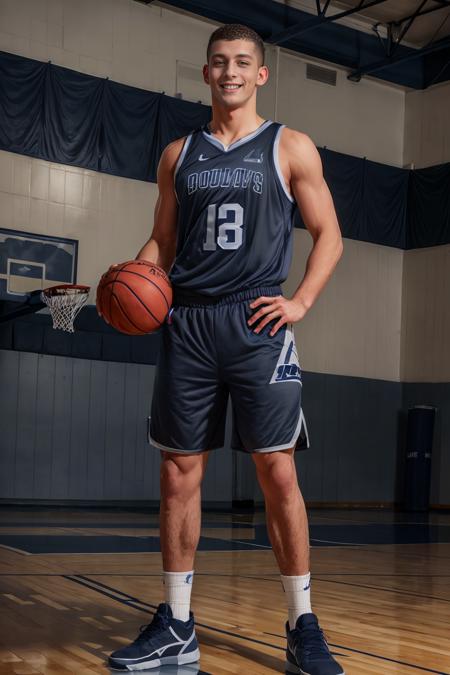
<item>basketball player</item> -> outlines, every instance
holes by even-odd
[[[198,661],[199,654],[190,602],[196,550],[200,533],[201,503],[200,488],[210,450],[223,446],[227,398],[231,395],[233,411],[233,447],[251,454],[265,499],[268,529],[288,604],[287,671],[307,675],[343,675],[343,670],[332,657],[310,604],[309,540],[305,507],[298,485],[293,454],[305,430],[301,404],[301,373],[291,324],[302,319],[328,281],[342,253],[342,241],[330,193],[324,181],[320,159],[314,144],[306,135],[261,118],[256,111],[256,92],[268,79],[263,42],[252,29],[231,23],[216,30],[209,40],[204,76],[212,91],[212,121],[206,127],[170,144],[163,152],[158,171],[159,193],[152,236],[137,256],[155,263],[169,272],[174,289],[173,309],[164,325],[152,404],[150,438],[162,454],[160,529],[165,596],[152,621],[131,644],[114,652],[108,662],[113,669],[132,670]],[[283,297],[280,285],[287,277],[292,255],[293,215],[298,206],[314,243],[302,281],[292,298]]]

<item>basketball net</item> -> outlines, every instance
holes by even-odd
[[[90,288],[89,286],[75,285],[60,285],[44,289],[41,293],[41,299],[49,308],[52,316],[54,329],[60,329],[67,332],[74,333],[74,321],[77,315],[87,300]]]

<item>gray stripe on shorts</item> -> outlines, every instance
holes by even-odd
[[[299,420],[291,441],[286,444],[280,445],[257,449],[252,450],[251,453],[268,453],[292,448],[296,443],[300,434],[303,425],[304,425],[307,443],[307,447],[309,448],[309,438],[307,429],[306,422],[302,408],[300,406],[300,411]]]
[[[156,441],[150,436],[148,436],[148,440],[149,444],[156,447],[156,448],[170,452],[181,454],[190,455],[190,454],[206,452],[212,450],[219,449],[219,447],[205,449],[199,450],[188,450],[176,448],[172,448],[164,445]],[[224,446],[219,446],[222,447]]]

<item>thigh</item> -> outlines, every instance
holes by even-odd
[[[248,317],[252,312],[247,307],[247,303],[241,303],[233,309],[232,329],[235,336],[227,358],[226,378],[232,400],[233,422],[232,447],[249,452],[269,452],[303,446],[307,436],[306,425],[301,405],[302,397],[302,375],[292,325],[284,325],[273,337],[269,336],[270,325],[259,334],[255,334],[247,324]]]
[[[214,345],[214,337],[207,313],[201,308],[176,307],[172,313],[170,323],[165,323],[162,330],[162,339],[156,371],[152,403],[149,440],[152,445],[169,452],[190,453],[201,452],[223,446],[224,441],[225,419],[228,394],[226,386],[220,381]]]

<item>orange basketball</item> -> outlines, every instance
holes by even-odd
[[[164,270],[155,264],[144,260],[134,260],[114,265],[102,276],[97,289],[96,305],[98,311],[106,321],[119,331],[131,335],[141,335],[155,331],[162,325],[169,311],[172,301],[172,288],[168,277]]]

